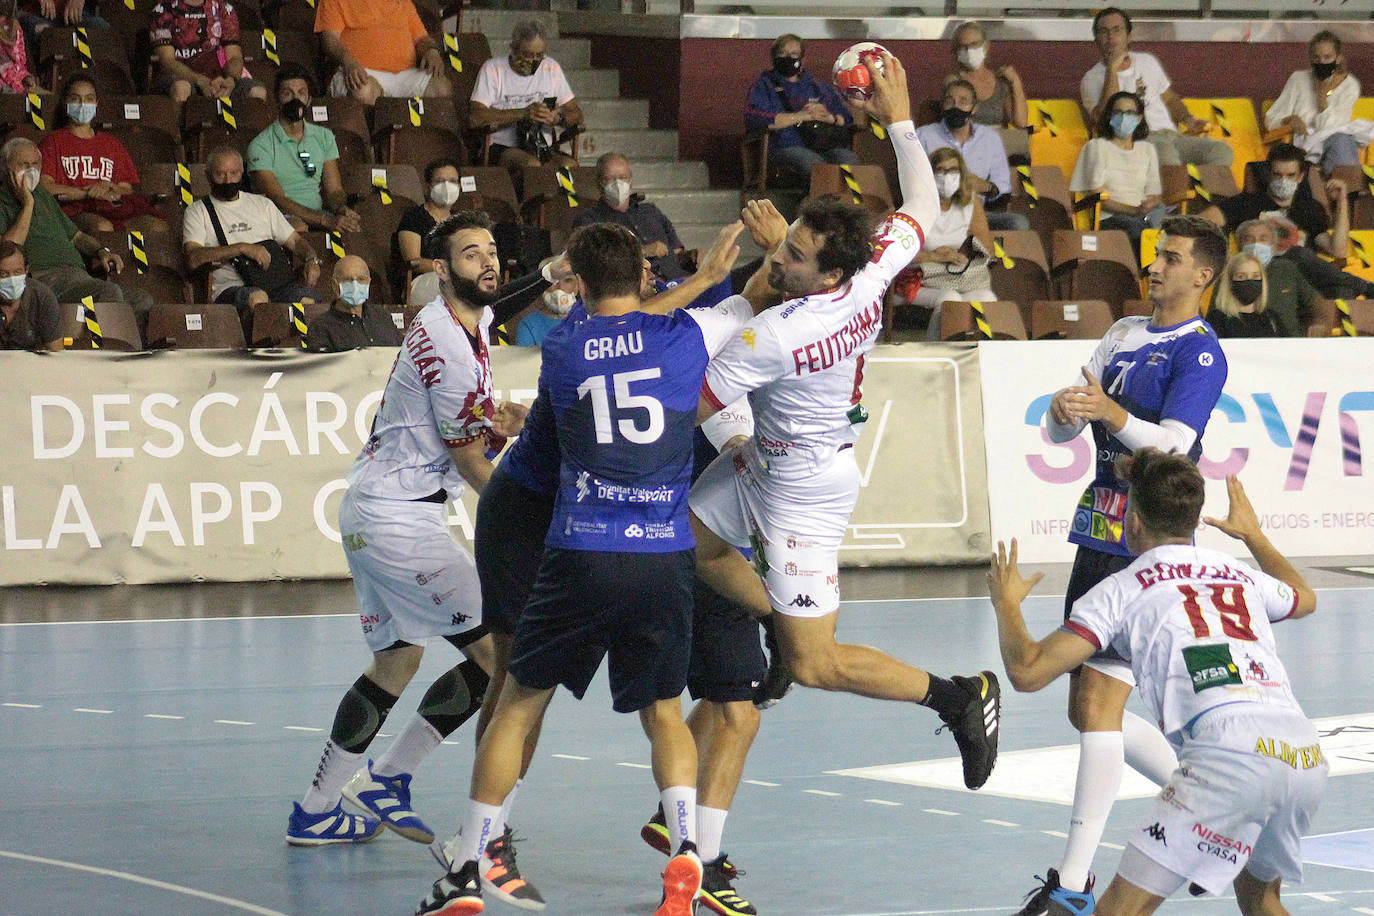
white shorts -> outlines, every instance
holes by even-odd
[[[782,481],[770,477],[753,443],[741,449],[720,455],[700,476],[691,491],[690,507],[700,520],[718,536],[737,547],[753,547],[755,566],[763,580],[772,606],[777,612],[794,617],[821,617],[839,609],[838,550],[859,493],[859,473],[852,449],[841,450],[829,467],[806,479]]]
[[[339,512],[339,527],[348,564],[353,577],[364,638],[373,652],[385,649],[398,641],[421,645],[429,638],[464,633],[481,625],[481,599],[474,557],[455,542],[448,529],[446,504],[355,496],[351,489],[345,493]]]
[[[367,74],[376,80],[381,87],[383,97],[413,98],[423,96],[431,80],[431,74],[423,69],[413,68],[395,73],[370,69],[366,69]],[[345,73],[340,69],[334,75],[328,87],[329,95],[335,97],[346,97],[351,93]]]
[[[1179,768],[1157,798],[1141,830],[1131,839],[1131,847],[1158,865],[1216,895],[1228,889],[1243,867],[1263,883],[1279,878],[1298,883],[1302,879],[1301,839],[1323,797],[1328,767],[1320,752],[1316,728],[1302,715],[1275,710],[1239,713],[1225,707],[1205,714],[1179,752]],[[1157,894],[1165,890],[1133,879],[1124,857],[1121,877]],[[1269,753],[1256,750],[1261,741]]]

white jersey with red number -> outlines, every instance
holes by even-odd
[[[883,314],[883,297],[894,276],[910,263],[922,245],[922,229],[906,214],[898,210],[882,226],[876,236],[873,259],[841,287],[781,303],[759,314],[709,365],[702,393],[718,410],[747,393],[755,417],[754,445],[766,462],[770,478],[793,479],[805,478],[828,466],[840,448],[857,441],[859,417],[851,414],[860,403],[864,358],[876,342]]]
[[[1178,745],[1191,724],[1205,712],[1233,703],[1237,713],[1262,707],[1302,714],[1277,651],[1271,623],[1289,616],[1296,607],[1297,594],[1290,586],[1219,551],[1188,545],[1162,545],[1140,556],[1128,567],[1102,581],[1076,602],[1064,628],[1105,649],[1109,644],[1130,662],[1142,697],[1166,736]]]
[[[460,498],[465,485],[448,450],[482,440],[493,457],[505,443],[490,427],[494,409],[487,331],[493,316],[490,309],[483,309],[476,338],[471,337],[453,314],[441,296],[420,311],[410,325],[389,378],[368,439],[348,475],[349,486],[362,495],[396,499],[415,499],[432,495],[442,487],[452,499]]]

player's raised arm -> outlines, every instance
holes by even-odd
[[[896,154],[902,202],[898,212],[906,214],[920,226],[923,234],[932,226],[939,213],[939,197],[929,159],[916,136],[911,117],[910,101],[905,71],[899,60],[884,51],[880,53],[882,68],[869,67],[874,89],[873,96],[867,100],[850,100],[851,107],[886,126]]]
[[[739,254],[737,240],[744,227],[742,222],[737,221],[722,228],[718,233],[712,245],[700,259],[697,271],[678,285],[659,294],[643,304],[641,311],[656,314],[665,314],[688,305],[705,292],[728,278]]]
[[[1263,531],[1258,518],[1237,475],[1227,476],[1228,514],[1225,519],[1203,518],[1206,524],[1242,541],[1262,570],[1295,590],[1297,599],[1289,618],[1296,618],[1308,615],[1316,609],[1316,594],[1294,565],[1276,548]]]
[[[1021,692],[1035,692],[1085,662],[1098,647],[1082,636],[1065,630],[1057,630],[1041,641],[1033,640],[1027,628],[1019,606],[1044,575],[1037,573],[1028,580],[1021,576],[1017,563],[1017,542],[1013,538],[1009,552],[1005,543],[1000,541],[987,576],[991,600],[997,619],[1000,648],[1006,671],[1015,689]]]

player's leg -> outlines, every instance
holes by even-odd
[[[1265,882],[1251,874],[1246,868],[1236,878],[1233,885],[1240,911],[1247,916],[1287,916],[1288,911],[1283,905],[1280,898],[1281,878],[1277,877]]]
[[[1097,902],[1096,909],[1086,912],[1094,912],[1100,916],[1148,916],[1156,911],[1165,898],[1141,888],[1117,875]],[[1063,905],[1056,900],[1052,905],[1050,912],[1057,915],[1056,908]],[[1074,909],[1065,907],[1064,912],[1075,913]]]
[[[688,512],[693,535],[696,540],[696,575],[706,585],[723,597],[746,609],[755,617],[767,617],[773,610],[759,575],[742,554],[713,531],[693,510]]]
[[[661,806],[665,814],[671,844],[677,852],[664,869],[664,897],[654,916],[688,916],[695,912],[694,903],[701,888],[704,870],[695,846],[697,755],[692,735],[682,718],[679,698],[657,701],[639,711],[640,722],[651,745],[651,758],[655,781],[660,791]]]
[[[758,910],[737,892],[733,884],[740,873],[722,848],[726,820],[741,779],[745,763],[760,723],[761,715],[750,698],[725,702],[701,701],[688,719],[698,750],[697,809],[697,846],[703,864],[702,903],[722,916],[754,916]]]

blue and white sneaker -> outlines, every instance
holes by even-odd
[[[346,843],[358,843],[370,841],[380,833],[383,825],[375,818],[343,812],[341,803],[330,811],[319,814],[306,813],[298,803],[294,803],[288,822],[286,843],[297,846],[313,846]]]
[[[1047,912],[1048,916],[1093,916],[1095,912],[1095,900],[1091,881],[1088,888],[1081,892],[1072,891],[1061,886],[1052,891],[1049,897]]]
[[[375,776],[372,771],[372,761],[368,760],[366,767],[356,772],[342,790],[342,794],[353,803],[377,816],[382,824],[409,840],[424,844],[431,844],[435,838],[434,832],[412,811],[409,786],[412,778],[410,774],[400,774],[390,777]]]

